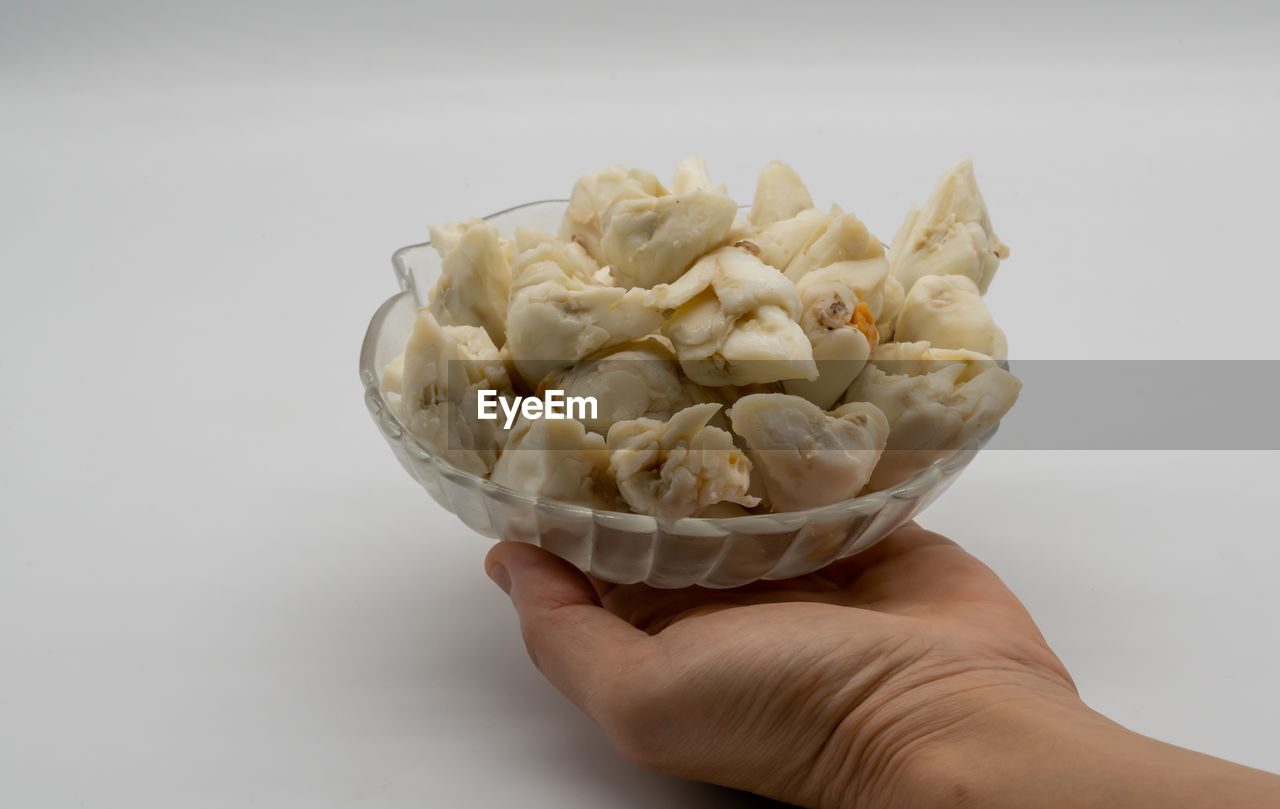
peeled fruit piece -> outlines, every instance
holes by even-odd
[[[838,208],[834,209],[825,227],[816,232],[788,264],[784,272],[791,281],[797,282],[808,272],[840,262],[865,260],[884,257],[884,247],[855,215],[841,212]]]
[[[455,466],[478,475],[489,474],[506,439],[496,421],[482,421],[477,418],[477,393],[483,389],[497,390],[501,394],[511,394],[511,383],[505,367],[505,358],[483,328],[468,326],[441,326],[427,308],[421,308],[403,357],[399,381],[402,414],[410,432],[429,448]]]
[[[602,284],[589,270],[586,253],[574,243],[566,245],[535,229],[522,229],[517,235],[519,251],[514,267],[507,326],[507,347],[517,370],[530,387],[536,387],[547,373],[569,367],[582,358],[607,347],[643,337],[659,328],[663,321],[647,290],[621,288]]]
[[[807,209],[813,208],[813,201],[808,190],[798,175],[790,166],[774,160],[764,168],[759,177],[749,218],[752,224],[758,229],[764,229],[782,220],[788,219]]]
[[[967,349],[999,359],[1007,356],[1007,341],[1003,332],[996,324],[975,282],[965,275],[923,276],[915,282],[906,297],[895,328],[895,339],[902,342],[925,341],[938,348]]]
[[[511,275],[511,263],[506,251],[508,242],[500,238],[496,228],[479,220],[469,220],[446,228],[430,228],[431,239],[442,259],[441,276],[429,294],[429,309],[442,325],[482,326],[497,346],[505,344],[505,324]]]
[[[994,233],[986,206],[975,179],[971,160],[961,160],[947,170],[924,205],[910,212],[890,245],[890,258],[893,274],[909,293],[915,282],[925,276],[965,275],[973,281],[981,294],[985,294],[1002,260],[1009,257],[1009,249]]]
[[[620,286],[649,288],[676,280],[700,256],[724,242],[732,227],[737,213],[737,205],[726,194],[698,189],[685,194],[619,199],[610,206],[603,218],[602,252],[615,280]]]
[[[810,207],[789,218],[778,221],[764,228],[758,230],[748,238],[759,250],[759,256],[763,262],[780,270],[784,270],[807,243],[826,227],[832,215]]]
[[[911,361],[895,361],[891,367],[919,373],[888,373],[876,364],[868,364],[847,392],[846,400],[873,403],[882,410],[891,427],[884,453],[870,481],[871,488],[879,490],[897,484],[985,433],[1005,415],[1017,399],[1022,384],[1011,373],[995,365],[992,360],[969,352],[955,352],[950,355],[941,353],[921,358],[913,368]]]
[[[824,410],[831,407],[837,402],[871,356],[872,349],[878,342],[874,319],[866,302],[860,300],[856,288],[859,277],[856,272],[840,272],[841,264],[808,274],[796,285],[802,307],[800,325],[811,343],[818,373],[815,380],[785,380],[782,385],[787,393],[803,397]]]
[[[681,377],[674,352],[660,337],[650,337],[639,341],[621,344],[593,355],[570,368],[550,375],[544,380],[543,388],[563,390],[566,397],[593,397],[597,404],[595,418],[580,418],[587,429],[605,436],[615,422],[645,417],[667,419],[679,410],[710,398],[710,394],[695,383]]]
[[[513,429],[509,440],[494,468],[491,478],[494,482],[525,494],[596,508],[613,508],[617,501],[616,489],[609,466],[609,454],[602,436],[586,430],[583,424],[573,419],[554,420],[542,419],[531,420],[522,418]]]
[[[662,326],[663,335],[671,340],[684,372],[698,384],[713,386],[765,383],[790,378],[814,378],[817,374],[810,343],[796,320],[800,315],[800,302],[796,287],[775,269],[764,264],[748,248],[729,246],[708,253],[673,284],[658,286],[653,291],[655,305],[669,314]]]
[[[646,418],[618,422],[610,428],[606,442],[611,453],[610,466],[623,499],[635,512],[655,516],[664,521],[672,521],[697,514],[708,507],[725,502],[752,508],[759,500],[746,494],[750,481],[751,463],[726,431],[707,425],[721,405],[704,403],[681,410],[665,422]]]
[[[603,215],[619,196],[656,196],[668,193],[658,178],[650,172],[610,165],[584,175],[575,182],[558,234],[560,240],[580,244],[595,261],[602,264],[607,263],[600,245],[603,232]]]
[[[852,402],[829,412],[800,397],[782,394],[757,394],[741,398],[731,408],[729,416],[733,431],[744,440],[764,482],[770,503],[775,511],[792,511],[818,507],[856,497],[871,477],[889,434],[889,423],[878,408],[865,402]]]

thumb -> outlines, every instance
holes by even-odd
[[[519,618],[522,635],[532,661],[553,685],[587,713],[596,716],[595,701],[620,679],[630,673],[652,649],[655,639],[601,607],[595,591],[584,574],[565,561],[533,545],[505,540],[492,547],[485,560],[486,573],[509,595]]]

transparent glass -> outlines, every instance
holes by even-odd
[[[383,367],[404,349],[418,308],[439,275],[441,261],[426,242],[397,250],[391,258],[402,292],[390,298],[373,314],[360,355],[360,375],[369,412],[403,468],[440,504],[481,535],[536,544],[606,581],[676,588],[694,585],[728,589],[762,579],[781,579],[808,573],[868,548],[937,499],[996,432],[995,428],[892,488],[811,510],[721,518],[686,518],[664,526],[650,516],[594,509],[525,495],[460,470],[433,456],[404,428],[384,402],[379,384]],[[555,233],[567,201],[555,200],[529,203],[485,217],[508,236],[517,226],[532,225]]]

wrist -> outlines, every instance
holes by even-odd
[[[845,730],[818,771],[823,774],[819,800],[804,805],[866,809],[948,809],[959,806],[996,806],[988,801],[1002,788],[1001,773],[1011,766],[1023,767],[1045,754],[1044,748],[1094,733],[1125,733],[1123,729],[1088,708],[1067,684],[1030,674],[991,671],[957,673],[891,690],[861,705],[844,723]]]
[[[1073,694],[1054,695],[1020,695],[971,712],[970,716],[922,747],[912,774],[920,805],[938,809],[951,809],[962,806],[981,806],[991,809],[1035,805],[1048,808],[1076,804],[1058,803],[1056,793],[1081,786],[1079,777],[1086,769],[1097,775],[1095,756],[1102,750],[1114,751],[1130,747],[1142,738],[1095,712]]]
[[[1102,806],[1160,806],[1166,809],[1212,805],[1226,809],[1254,807],[1280,802],[1280,777],[1164,743],[1135,733],[1089,708],[1075,696],[1058,695],[1009,700],[973,716],[973,721],[960,723],[933,746],[923,750],[913,776],[916,780],[912,805],[941,809],[976,806],[986,809],[1023,809],[1032,805],[1044,809],[1072,809]]]

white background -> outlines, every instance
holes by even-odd
[[[462,4],[441,8],[387,1],[359,6],[237,3],[4,4],[0,43],[0,806],[18,807],[710,806],[756,799],[631,768],[527,663],[508,602],[480,570],[486,543],[440,509],[400,470],[365,413],[354,365],[367,317],[393,290],[391,250],[425,238],[426,225],[566,193],[577,174],[612,161],[669,173],[683,153],[702,152],[715,175],[745,200],[764,161],[781,157],[797,167],[821,205],[838,200],[886,239],[952,159],[972,155],[1000,236],[1014,248],[989,297],[1017,358],[1274,358],[1280,67],[1274,54],[1275,5],[1067,4],[1051,12],[984,4],[870,13],[845,5],[739,4],[540,7]],[[1275,523],[1276,453],[986,452],[922,521],[983,557],[1024,599],[1092,705],[1141,732],[1270,770],[1280,770]]]

